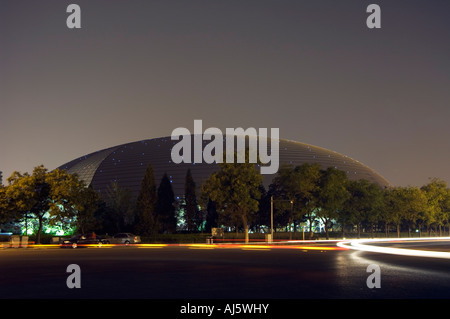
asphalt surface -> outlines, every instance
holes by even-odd
[[[34,248],[0,249],[0,299],[180,299],[288,299],[292,300],[305,299],[441,299],[450,297],[450,259],[426,258],[369,253],[351,250],[268,249],[251,250],[236,248],[218,248],[214,249],[171,246],[159,248],[117,247],[107,248],[48,249]],[[368,288],[366,281],[370,274],[366,268],[372,263],[380,266],[381,288]],[[81,273],[80,280],[81,288],[68,288],[66,282],[70,274],[66,268],[71,264],[79,265]],[[437,247],[423,242],[421,246],[432,250]]]

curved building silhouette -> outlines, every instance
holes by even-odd
[[[197,163],[184,163],[176,164],[172,162],[171,149],[178,141],[172,141],[170,137],[163,137],[128,143],[112,147],[82,156],[57,168],[66,170],[70,173],[77,173],[79,177],[103,195],[111,182],[117,182],[119,186],[130,190],[133,197],[137,197],[146,168],[151,163],[155,173],[155,181],[157,186],[165,172],[171,180],[174,192],[177,197],[183,196],[186,173],[189,167],[198,188],[218,168],[217,164]],[[356,160],[342,154],[319,147],[299,142],[283,139],[279,139],[279,165],[290,164],[295,166],[305,163],[318,163],[323,169],[334,167],[347,173],[349,179],[354,180],[364,179],[384,187],[391,185],[384,177],[372,169]],[[263,175],[264,185],[267,189],[275,175]],[[204,146],[210,141],[203,141]]]

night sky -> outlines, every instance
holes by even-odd
[[[108,147],[149,138],[169,136],[176,127],[186,127],[192,131],[194,118],[203,120],[203,127],[231,127],[280,128],[280,137],[328,148],[354,158],[376,170],[396,186],[421,186],[429,181],[429,177],[438,177],[450,183],[450,2],[441,0],[401,1],[396,0],[382,1],[225,0],[139,1],[12,1],[0,0],[0,169],[3,173],[3,184],[14,170],[31,172],[34,167],[41,164],[53,169],[75,158]],[[81,29],[68,29],[66,8],[71,2],[81,6]],[[368,29],[366,8],[371,2],[381,6],[381,29]]]

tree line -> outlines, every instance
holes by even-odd
[[[281,167],[266,192],[261,184],[261,177],[250,164],[219,164],[220,170],[211,176],[202,187],[202,196],[208,195],[217,205],[219,216],[223,215],[236,222],[240,218],[247,240],[249,227],[257,231],[261,225],[270,225],[269,215],[273,212],[273,218],[276,229],[285,225],[288,232],[296,231],[299,225],[307,226],[311,238],[315,230],[314,227],[319,224],[323,226],[325,236],[329,240],[329,230],[339,231],[342,238],[350,232],[360,238],[362,231],[374,237],[374,232],[384,232],[387,237],[393,229],[399,238],[401,231],[407,231],[410,237],[413,230],[418,232],[421,237],[422,233],[443,235],[444,228],[447,227],[450,236],[450,191],[445,181],[435,178],[422,187],[411,186],[383,187],[365,180],[350,180],[345,172],[332,167],[323,170],[318,164],[289,165]]]
[[[102,195],[80,179],[77,174],[70,174],[64,170],[49,171],[42,165],[34,168],[32,174],[15,172],[7,179],[7,186],[0,185],[0,229],[20,233],[32,233],[36,235],[36,242],[40,243],[44,229],[58,229],[67,234],[76,232],[86,234],[93,231],[103,233],[135,232],[145,236],[149,236],[158,233],[173,233],[178,230],[193,231],[203,230],[204,226],[199,207],[196,202],[195,183],[189,170],[186,176],[186,202],[176,201],[170,180],[165,173],[158,186],[155,182],[153,168],[149,164],[141,185],[141,190],[137,199],[133,199],[130,190],[122,187],[116,182],[112,182]]]
[[[8,179],[8,184],[0,187],[0,224],[9,225],[20,223],[26,227],[33,227],[39,243],[43,227],[57,225],[65,229],[83,233],[94,231],[103,233],[134,232],[143,236],[151,236],[158,233],[193,232],[211,232],[211,227],[226,227],[245,234],[245,240],[248,241],[250,232],[269,232],[272,214],[275,231],[287,231],[291,236],[302,227],[310,239],[317,230],[323,230],[327,239],[331,230],[343,237],[351,233],[359,237],[364,233],[384,232],[387,237],[394,231],[398,237],[402,231],[413,232],[442,235],[446,228],[450,231],[450,191],[445,181],[435,178],[423,187],[383,187],[365,180],[349,180],[346,173],[332,167],[323,170],[318,164],[305,164],[297,166],[282,166],[266,191],[263,185],[262,177],[254,164],[248,163],[224,163],[198,188],[189,169],[185,175],[184,196],[176,200],[169,177],[165,173],[160,182],[156,183],[152,164],[147,167],[138,197],[133,199],[129,190],[113,182],[102,196],[74,175],[62,170],[49,171],[41,165],[35,168],[31,174],[14,172]]]

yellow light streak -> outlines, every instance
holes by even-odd
[[[135,245],[136,247],[141,248],[161,248],[166,247],[169,245],[167,244],[139,244]]]

